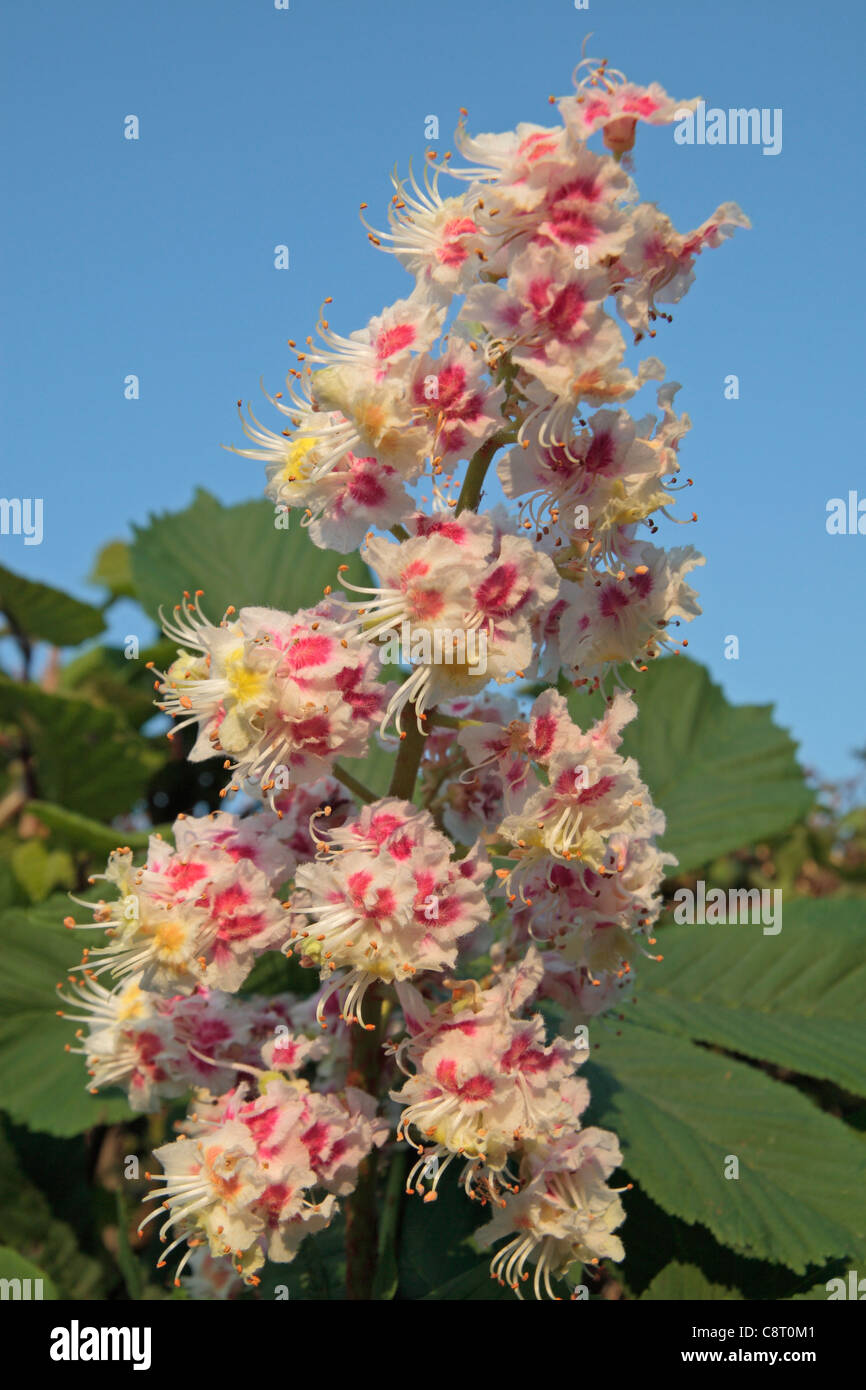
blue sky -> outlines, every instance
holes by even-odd
[[[445,148],[462,104],[474,132],[549,120],[548,93],[565,94],[585,33],[594,33],[589,50],[640,81],[658,80],[676,97],[704,96],[709,106],[783,109],[783,144],[775,158],[755,146],[677,146],[669,129],[639,131],[634,172],[642,197],[658,202],[682,231],[698,225],[723,200],[739,201],[754,227],[699,260],[697,283],[654,343],[694,424],[680,454],[700,524],[662,530],[664,544],[695,543],[709,558],[696,577],[705,613],[689,632],[691,649],[735,701],[773,702],[809,765],[830,778],[851,774],[851,749],[866,744],[862,596],[866,536],[826,534],[826,502],[866,486],[856,395],[862,396],[862,72],[864,12],[849,1],[702,4],[665,0],[591,0],[587,11],[566,0],[364,0],[291,0],[287,11],[266,0],[152,0],[139,4],[49,2],[7,8],[2,62],[3,184],[7,193],[0,264],[4,305],[1,495],[44,498],[44,541],[37,547],[0,535],[2,563],[88,598],[86,575],[97,548],[155,510],[177,510],[201,484],[229,503],[261,492],[260,466],[220,450],[220,443],[241,443],[234,401],[257,398],[259,377],[275,391],[292,360],[285,339],[307,336],[324,295],[334,295],[330,323],[348,332],[408,290],[411,281],[393,259],[370,249],[356,214],[362,200],[381,226],[392,167],[422,157],[426,116],[439,116]],[[290,247],[290,270],[274,269],[276,244]],[[140,377],[140,399],[124,399],[124,378]],[[739,637],[740,660],[724,659],[724,638]],[[139,140],[123,139],[124,117],[140,120]],[[738,375],[740,399],[725,400],[724,380]],[[129,632],[129,614],[117,612],[114,635]]]

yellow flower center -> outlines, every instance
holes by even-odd
[[[167,964],[172,964],[172,958],[176,958],[182,955],[186,939],[186,929],[183,923],[175,921],[169,921],[160,925],[154,934],[154,943],[157,955]]]
[[[259,701],[266,689],[267,677],[265,673],[252,670],[245,664],[242,647],[226,660],[226,679],[231,697],[242,706]]]
[[[118,1013],[118,1020],[125,1020],[140,1016],[146,1001],[143,992],[137,984],[132,984],[122,991]]]
[[[299,438],[288,444],[285,464],[279,476],[279,482],[286,485],[307,481],[313,473],[316,463],[315,452],[319,444],[318,439],[314,438]]]

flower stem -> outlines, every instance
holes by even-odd
[[[419,730],[414,704],[410,704],[407,709],[408,719],[408,726],[405,738],[401,741],[394,767],[388,795],[411,801],[417,778],[418,770],[423,753],[425,735]],[[428,714],[428,723],[432,717],[432,710]]]
[[[348,1301],[371,1300],[383,1281],[377,1282],[377,1156],[374,1152],[360,1164],[356,1188],[346,1202],[346,1294]],[[380,1092],[381,1041],[384,1030],[383,1002],[380,985],[375,985],[367,993],[364,1010],[371,1028],[366,1030],[352,1024],[351,1058],[348,1082],[375,1096]],[[406,734],[401,741],[392,773],[389,795],[407,801],[412,801],[424,748],[424,735],[419,727],[414,704],[409,704]],[[456,508],[458,514],[465,509],[475,510],[478,506],[487,469],[499,448],[515,439],[514,426],[498,430],[476,453],[470,461]],[[365,800],[371,799],[364,788],[342,769],[334,768],[334,773],[347,787]],[[434,723],[435,710],[428,711],[428,728]]]
[[[377,1223],[377,1156],[374,1152],[360,1164],[357,1186],[346,1202],[346,1294],[348,1301],[371,1300],[376,1286],[378,1238]],[[381,1047],[388,1010],[380,985],[376,984],[368,990],[364,1003],[364,1013],[368,1028],[351,1025],[351,1058],[347,1082],[378,1098],[380,1087]],[[400,742],[388,795],[411,801],[424,748],[424,735],[419,731],[414,705],[410,705],[406,737]]]
[[[483,484],[489,466],[495,454],[503,445],[514,442],[516,436],[513,426],[498,430],[474,455],[469,462],[454,514],[458,515],[464,510],[476,511],[480,501]]]
[[[368,804],[377,799],[377,795],[366,787],[350,773],[339,765],[335,763],[332,768],[332,775],[363,802]]]
[[[429,721],[431,725],[456,729],[459,730],[467,727],[480,726],[483,721],[476,719],[462,718],[438,712],[429,716]]]

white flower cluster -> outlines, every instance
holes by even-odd
[[[407,1187],[434,1201],[444,1171],[457,1160],[466,1193],[495,1209],[486,1240],[504,1240],[491,1272],[519,1294],[528,1279],[539,1296],[576,1265],[621,1258],[619,1191],[607,1185],[621,1158],[614,1135],[579,1124],[589,1096],[569,1029],[617,1003],[661,909],[663,820],[621,740],[637,709],[621,678],[678,644],[673,629],[700,613],[688,576],[704,559],[689,546],[664,549],[656,537],[680,487],[678,449],[690,425],[656,356],[627,364],[625,335],[651,340],[693,281],[696,258],[749,222],[729,203],[684,235],[634,188],[628,159],[638,124],[667,124],[683,104],[587,60],[574,93],[558,101],[559,123],[471,137],[460,120],[456,159],[429,160],[422,179],[396,180],[386,231],[368,233],[415,278],[412,290],[346,337],[322,315],[272,403],[276,429],[242,411],[246,457],[266,463],[267,495],[281,513],[297,509],[313,543],[345,555],[360,549],[370,582],[350,583],[345,564],[313,609],[232,608],[216,623],[188,593],[165,625],[179,652],[156,682],[159,707],[196,732],[191,759],[224,755],[232,784],[266,803],[253,814],[178,821],[173,848],[155,838],[142,867],[118,850],[104,875],[118,895],[95,909],[106,943],[88,951],[69,997],[93,1085],[124,1084],[139,1109],[199,1088],[182,1137],[159,1148],[161,1236],[187,1248],[195,1287],[224,1295],[270,1260],[291,1261],[302,1239],[332,1221],[339,1200],[376,1201],[357,1173],[392,1131],[377,1106],[399,1106],[393,1141],[417,1151]],[[319,975],[308,999],[234,997],[262,953],[279,951]],[[383,749],[392,723],[399,739],[389,794],[375,796],[344,762]],[[562,1037],[526,1008],[533,996],[563,1010]],[[580,718],[575,688],[607,696],[595,721]],[[654,381],[657,408],[634,419],[625,404]],[[479,512],[494,464],[506,502]]]

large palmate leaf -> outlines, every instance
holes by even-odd
[[[637,1184],[623,1198],[628,1219],[618,1230],[627,1251],[624,1263],[607,1265],[607,1272],[624,1287],[627,1298],[643,1297],[657,1277],[669,1266],[687,1266],[699,1270],[710,1285],[719,1285],[746,1300],[788,1300],[848,1266],[848,1256],[812,1265],[804,1273],[796,1273],[779,1263],[773,1263],[741,1254],[720,1243],[706,1227],[699,1223],[689,1223],[665,1210],[650,1198],[642,1185]],[[575,1281],[585,1278],[584,1272]]]
[[[11,908],[0,914],[0,948],[5,966],[0,974],[0,1106],[16,1121],[53,1135],[65,1136],[131,1116],[126,1099],[117,1092],[92,1097],[86,1088],[87,1078],[82,1057],[64,1052],[65,1044],[74,1042],[74,1027],[57,1017],[58,1001],[56,987],[79,962],[83,942],[98,943],[99,933],[72,932],[63,926],[63,917],[70,914],[70,902],[60,894],[35,909]],[[77,908],[77,920],[87,921],[86,911]]]
[[[132,730],[113,709],[98,708],[84,700],[46,692],[33,685],[23,685],[0,676],[0,724],[15,723],[25,735],[35,762],[37,779],[42,799],[98,819],[106,819],[131,809],[143,793],[151,774],[162,764],[162,758],[146,740]]]
[[[27,579],[0,566],[0,609],[6,616],[11,626],[27,637],[46,641],[58,647],[74,646],[99,634],[104,628],[104,621],[99,610],[45,584]]]
[[[595,1023],[593,1065],[587,1068],[593,1097],[593,1120],[613,1129],[622,1140],[625,1168],[655,1202],[690,1223],[701,1222],[724,1244],[741,1253],[785,1264],[798,1273],[833,1256],[857,1254],[866,1238],[866,1205],[861,1194],[866,1171],[866,1139],[818,1108],[793,1087],[770,1079],[764,1072],[673,1035],[626,1022],[618,1036],[611,1025]],[[725,1177],[731,1158],[738,1160],[739,1177]]]
[[[784,831],[808,810],[813,799],[795,757],[796,744],[772,719],[771,706],[732,706],[700,665],[681,656],[659,660],[633,679],[639,715],[626,729],[621,753],[635,757],[653,798],[666,815],[667,829],[661,845],[678,857],[680,873],[697,867],[725,853]],[[582,726],[599,710],[598,699],[573,692],[568,697],[572,715]]]
[[[357,584],[368,584],[367,569],[357,556],[342,557],[315,547],[293,515],[290,530],[275,528],[275,508],[267,502],[253,501],[227,507],[200,488],[186,511],[154,517],[146,528],[136,527],[130,560],[138,598],[149,615],[154,616],[161,604],[167,613],[182,600],[183,591],[204,590],[203,606],[213,621],[218,621],[228,606],[267,606],[292,611],[320,602],[326,585],[339,586],[338,564],[348,565],[344,577]]]
[[[640,1023],[667,1032],[673,1032],[830,1081],[856,1094],[866,1095],[866,1030],[863,1026],[866,973],[864,950],[866,907],[862,899],[810,899],[784,903],[781,932],[765,936],[759,924],[667,926],[659,930],[664,963],[644,971],[635,1012]]]

